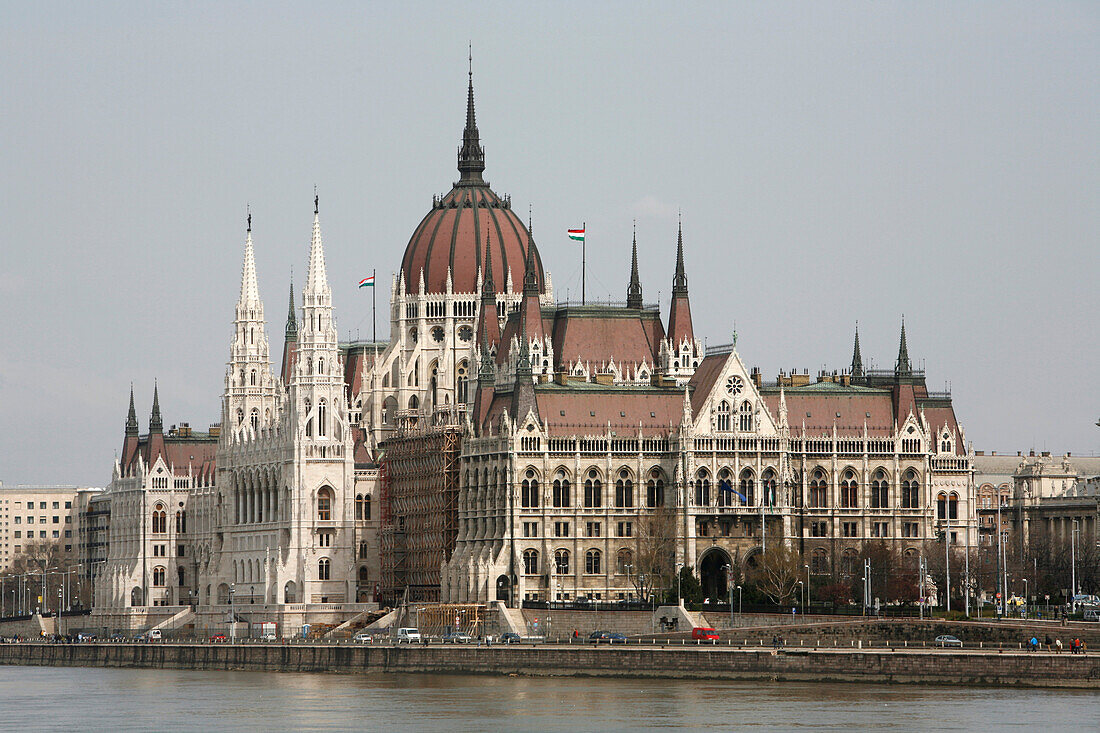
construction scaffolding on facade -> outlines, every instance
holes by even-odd
[[[382,598],[384,604],[396,605],[400,602],[438,602],[440,598],[441,565],[451,557],[456,545],[458,520],[459,464],[464,428],[459,411],[445,412],[437,411],[430,423],[425,419],[400,421],[398,433],[381,443],[381,496],[382,528],[381,532]]]

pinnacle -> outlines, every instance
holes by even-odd
[[[313,223],[310,253],[305,294],[314,295],[327,294],[329,290],[326,272],[323,245],[319,220],[319,213],[316,198],[315,199],[315,214]]]
[[[636,235],[635,230],[632,243],[632,255],[631,274],[627,292],[627,308],[642,308],[642,289],[639,276],[638,265]]]
[[[251,224],[249,221],[249,227],[246,237],[245,253],[244,255],[239,306],[257,305],[260,301],[258,290],[254,250],[251,232]]]

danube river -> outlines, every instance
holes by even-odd
[[[0,730],[136,731],[161,730],[272,731],[291,730],[538,731],[678,729],[682,730],[793,729],[991,730],[1013,728],[1064,730],[1089,728],[1100,716],[1100,698],[1095,691],[1032,690],[847,684],[707,682],[684,680],[653,680],[389,674],[354,675],[0,666]]]

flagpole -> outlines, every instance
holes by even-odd
[[[376,292],[377,288],[376,277],[376,269],[372,269],[372,344],[375,351],[375,355],[377,355],[377,350],[376,345],[377,341],[376,336]]]
[[[582,305],[584,305],[586,300],[585,295],[586,244],[586,223],[582,221]]]

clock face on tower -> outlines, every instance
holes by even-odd
[[[743,381],[740,376],[734,375],[727,379],[726,384],[726,390],[729,395],[734,396],[740,394],[743,388]]]

